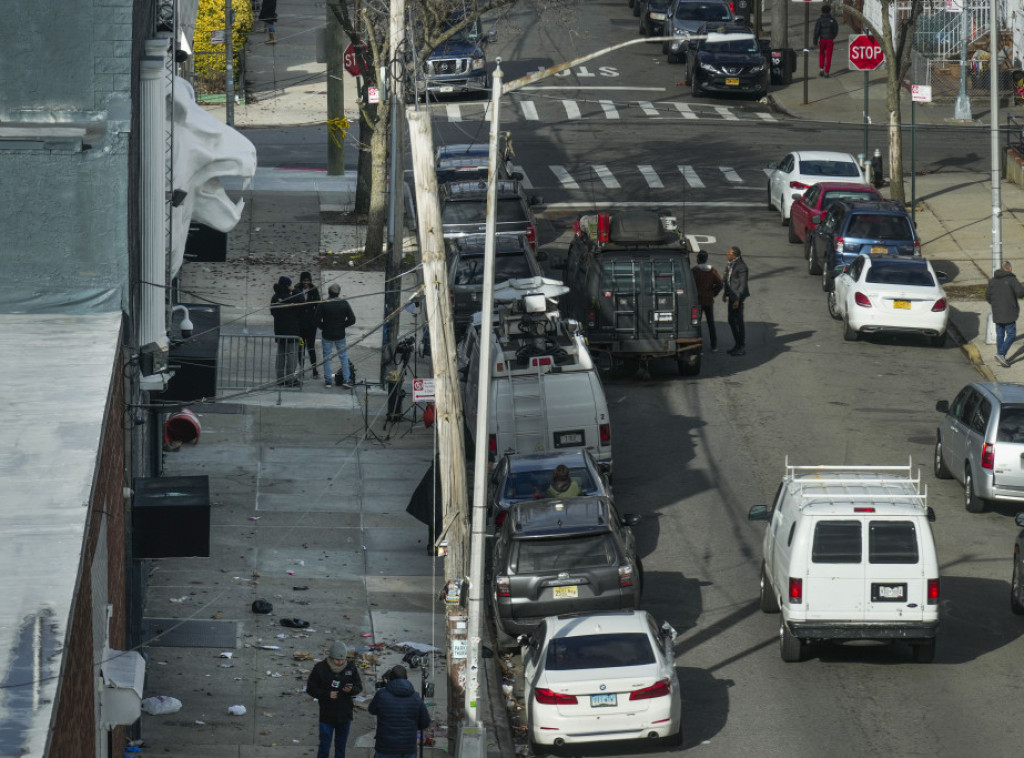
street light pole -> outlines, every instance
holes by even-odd
[[[997,0],[990,0],[990,119],[991,187],[992,209],[991,225],[992,247],[992,272],[998,270],[1002,265],[1000,161],[999,146],[999,138],[998,53],[1001,41],[997,8]]]
[[[961,45],[959,91],[955,104],[954,118],[961,120],[972,120],[972,114],[970,100],[966,91],[967,70],[968,28],[967,0],[960,0],[961,24]]]

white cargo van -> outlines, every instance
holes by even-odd
[[[938,625],[939,571],[930,523],[935,517],[921,488],[920,473],[915,479],[910,466],[790,466],[787,459],[785,475],[771,507],[760,505],[750,508],[749,520],[769,522],[763,540],[760,605],[765,613],[781,613],[779,632],[781,655],[784,661],[800,661],[807,642],[855,640],[904,641],[911,644],[916,662],[932,662]]]

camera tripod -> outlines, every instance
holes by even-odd
[[[417,366],[415,345],[417,330],[414,329],[413,334],[401,340],[396,346],[393,361],[397,367],[389,376],[394,376],[395,381],[388,380],[388,411],[384,427],[386,431],[389,424],[393,425],[406,420],[413,426],[418,422],[418,411],[422,411],[419,403],[412,402],[407,410],[402,411],[402,400],[406,393],[404,389],[404,382],[411,361],[413,368],[413,376],[416,376]]]

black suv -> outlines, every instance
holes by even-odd
[[[887,200],[856,201],[847,200],[835,202],[814,229],[807,235],[805,246],[809,275],[822,275],[822,290],[830,291],[836,275],[836,267],[848,265],[861,254],[884,255],[921,256],[921,245],[911,218],[899,203]]]
[[[610,498],[580,496],[575,498],[533,500],[513,504],[495,539],[491,595],[497,630],[498,647],[503,650],[516,648],[518,635],[531,633],[545,617],[568,613],[631,609],[640,607],[642,572],[631,527],[641,522],[641,516],[628,514],[620,518]]]
[[[693,96],[698,97],[706,92],[753,94],[756,99],[767,95],[771,73],[769,40],[759,40],[747,26],[733,25],[704,26],[699,32],[704,37],[690,41],[687,53],[685,83],[690,84]]]
[[[666,211],[612,209],[608,212],[581,216],[574,224],[575,236],[569,247],[564,280],[571,290],[561,299],[567,313],[580,323],[592,352],[597,356],[604,354],[612,361],[637,361],[644,373],[651,358],[674,357],[681,375],[698,375],[701,367],[700,308],[689,257],[689,244],[676,228],[676,218]]]
[[[443,237],[447,239],[474,234],[483,234],[486,230],[486,210],[487,182],[478,180],[448,182],[439,187]],[[541,199],[534,197],[528,200],[519,181],[511,180],[497,180],[496,234],[525,234],[534,252],[537,244],[536,226],[531,206],[539,203]]]
[[[486,181],[488,177],[489,147],[487,143],[460,143],[436,147],[435,155],[435,165],[438,185],[451,181],[476,180]],[[498,179],[522,179],[522,175],[514,172],[512,163],[514,156],[509,133],[504,131],[499,140],[496,171]]]

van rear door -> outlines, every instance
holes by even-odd
[[[994,448],[995,457],[993,465],[994,487],[998,493],[1006,487],[1013,495],[1024,491],[1024,406],[1002,405],[1000,413]]]
[[[811,537],[811,556],[802,580],[803,605],[807,620],[862,620],[866,611],[865,585],[866,573],[863,556],[864,534],[864,521],[860,519],[814,519]],[[780,590],[785,599],[787,588],[781,586]]]
[[[918,522],[910,519],[891,518],[866,520],[866,538],[867,579],[865,589],[867,597],[867,621],[913,621],[923,619],[927,603],[927,578],[924,574],[925,561],[921,553],[928,548],[918,531]]]
[[[623,258],[602,261],[602,324],[597,328],[606,329],[610,326],[616,340],[638,343],[628,347],[628,352],[641,352],[660,349],[664,340],[674,341],[677,337],[679,316],[676,296],[683,287],[681,256],[674,255],[670,257]]]

